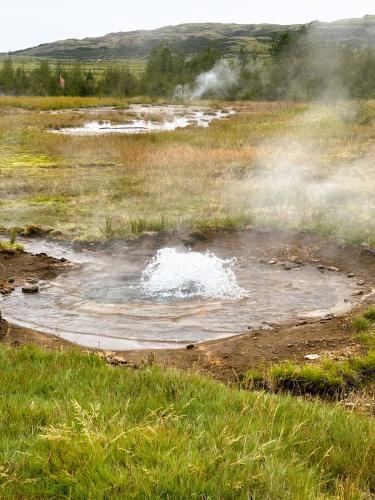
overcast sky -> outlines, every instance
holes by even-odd
[[[0,0],[0,51],[7,51],[25,48],[39,44],[69,38],[83,38],[87,36],[99,36],[110,32],[143,29],[151,29],[167,25],[191,22],[221,22],[254,23],[268,22],[284,24],[309,22],[316,19],[326,21],[350,17],[361,17],[366,14],[375,14],[375,0],[191,0],[108,0]]]

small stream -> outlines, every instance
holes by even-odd
[[[2,299],[1,310],[8,321],[46,333],[52,333],[72,342],[88,347],[114,350],[178,348],[189,344],[232,336],[253,328],[269,328],[269,323],[309,317],[323,317],[328,314],[345,312],[352,308],[355,283],[340,272],[321,272],[312,264],[284,266],[263,264],[240,248],[230,250],[218,247],[204,249],[198,252],[189,250],[181,246],[142,250],[123,248],[113,253],[94,251],[82,252],[56,242],[40,240],[24,241],[27,251],[35,253],[43,252],[58,258],[64,257],[80,265],[52,281],[41,284],[40,293],[32,295],[22,294],[20,289]]]

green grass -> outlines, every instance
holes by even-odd
[[[23,245],[15,242],[9,241],[0,240],[0,254],[1,252],[8,253],[13,253],[22,252],[24,249]]]
[[[244,378],[244,383],[245,387],[252,388],[260,387],[265,388],[274,392],[285,391],[289,391],[295,394],[306,394],[339,397],[343,395],[346,391],[363,386],[369,377],[375,377],[375,350],[370,350],[367,355],[354,358],[344,362],[335,362],[328,360],[324,360],[320,365],[298,365],[289,361],[266,368],[263,374],[258,371],[251,371],[246,374]],[[367,339],[363,339],[365,344]]]
[[[109,67],[121,68],[126,67],[134,74],[138,75],[144,72],[146,65],[146,59],[138,58],[125,59],[104,61],[79,61],[80,68],[84,71],[91,71],[94,75],[99,76]],[[25,70],[28,73],[39,66],[41,61],[45,60],[45,58],[33,57],[28,57],[12,55],[12,60],[15,67],[22,66]],[[67,59],[59,60],[51,58],[47,58],[51,68],[56,70],[57,66],[63,70],[71,70],[77,66],[77,60],[71,60]],[[0,56],[0,64],[2,64],[7,55],[5,56]]]
[[[370,419],[327,404],[245,391],[225,386],[206,378],[153,367],[137,371],[107,366],[97,355],[84,355],[77,352],[44,352],[32,347],[13,350],[2,347],[0,351],[1,396],[0,409],[2,431],[0,435],[0,498],[41,498],[108,499],[112,498],[171,499],[324,498],[369,498],[375,487],[375,422]]]
[[[360,315],[352,319],[351,326],[357,334],[357,340],[368,349],[368,354],[351,358],[346,361],[339,361],[335,362],[324,358],[321,363],[312,365],[311,364],[299,365],[289,361],[271,366],[260,370],[250,371],[245,374],[243,382],[246,388],[264,388],[273,392],[286,391],[297,394],[308,394],[324,396],[339,397],[349,390],[358,388],[363,386],[375,376],[375,322],[374,307],[370,307]]]
[[[126,219],[117,216],[107,217],[103,230],[103,234],[107,239],[120,238],[124,238],[130,235],[139,235],[145,232],[157,231],[157,232],[171,228],[175,225],[174,223],[163,216],[159,217],[138,217]]]
[[[368,320],[372,322],[375,322],[375,307],[373,306],[371,307],[370,307],[363,313],[363,317]]]
[[[358,333],[366,331],[370,329],[371,325],[371,321],[364,316],[358,316],[352,319],[352,326]]]

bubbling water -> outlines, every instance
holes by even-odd
[[[268,265],[257,261],[247,246],[215,246],[201,253],[173,248],[163,248],[155,255],[154,248],[119,249],[118,253],[109,254],[98,251],[82,253],[54,241],[23,240],[26,250],[36,253],[44,252],[59,258],[63,257],[81,265],[49,282],[41,283],[40,294],[23,294],[19,286],[11,295],[0,297],[0,308],[4,318],[14,324],[57,335],[64,339],[87,347],[113,350],[177,348],[209,340],[215,340],[239,334],[252,329],[269,327],[270,322],[281,322],[343,313],[354,307],[352,295],[356,288],[355,281],[340,272],[323,272],[313,264],[297,265],[288,270],[284,266]]]
[[[196,297],[208,299],[239,299],[247,296],[247,291],[239,286],[236,277],[234,270],[236,258],[221,259],[211,252],[201,253],[192,251],[186,252],[178,252],[176,248],[164,248],[159,250],[149,263],[141,276],[141,290],[146,296],[162,298],[190,299]]]

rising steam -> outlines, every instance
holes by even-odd
[[[247,178],[235,183],[230,196],[237,206],[241,205],[262,225],[273,225],[302,230],[306,229],[326,235],[333,234],[358,243],[366,241],[371,243],[374,239],[375,205],[373,199],[374,173],[373,162],[374,147],[369,144],[366,148],[361,147],[358,138],[361,133],[360,126],[356,122],[361,105],[347,101],[339,101],[335,103],[325,101],[320,103],[315,103],[306,111],[296,116],[291,126],[292,130],[262,144],[255,168],[251,169]],[[349,135],[347,139],[338,145],[335,135],[338,131],[348,129],[348,120],[357,130],[355,135]]]
[[[238,84],[240,76],[240,66],[236,60],[228,61],[230,60],[220,59],[211,70],[202,73],[197,77],[193,88],[188,85],[180,85],[176,87],[174,94],[174,98],[185,99],[199,99],[208,97],[213,98],[227,98],[231,92]]]

